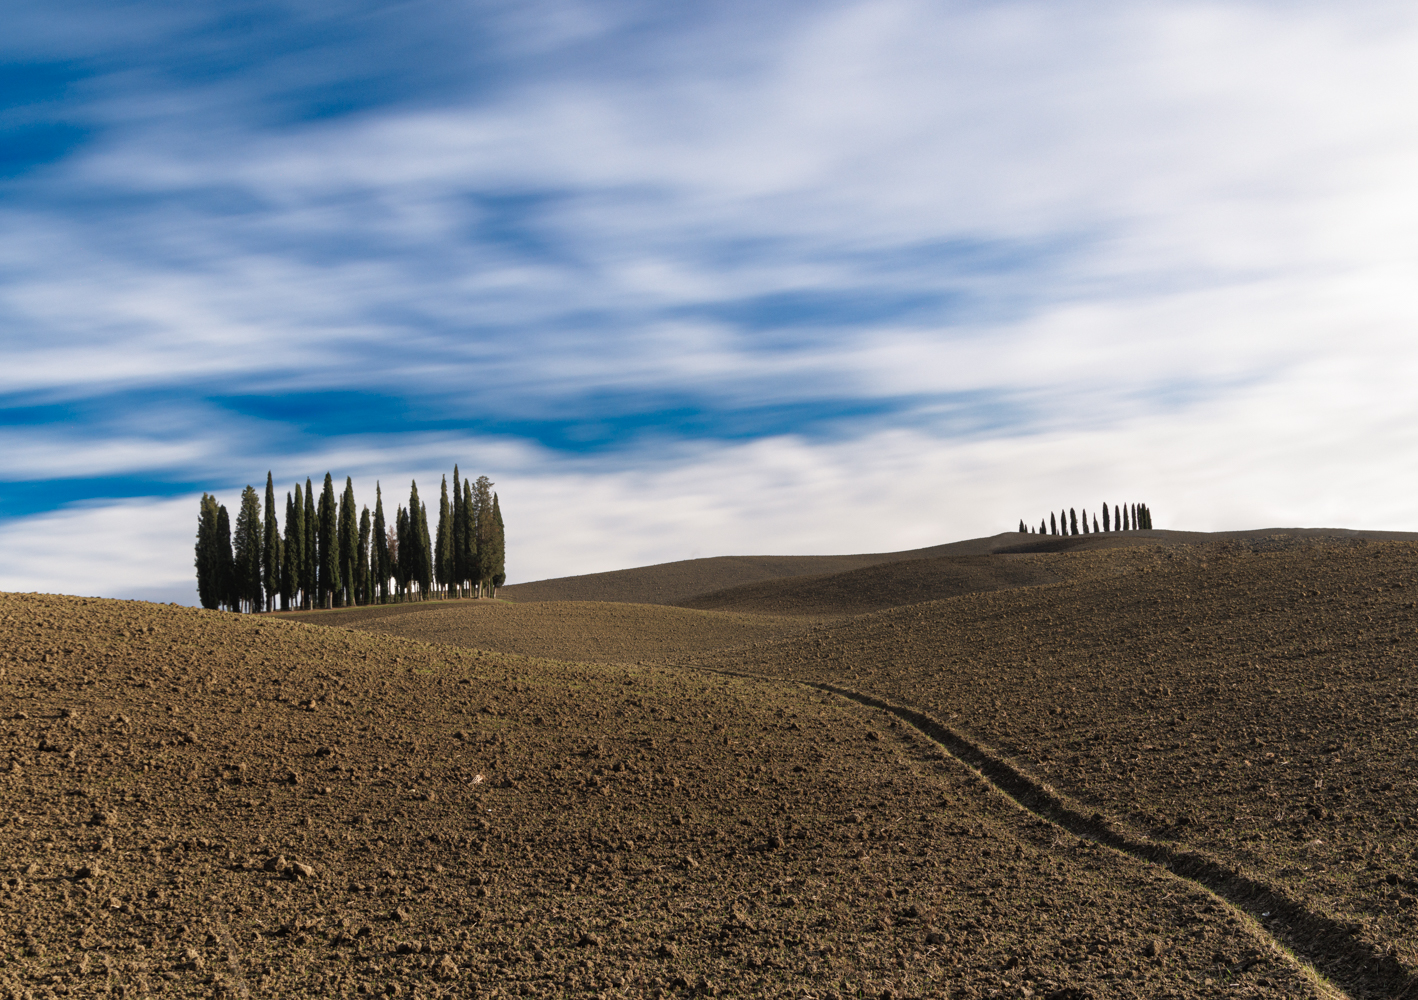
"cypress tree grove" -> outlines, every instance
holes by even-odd
[[[373,603],[372,588],[372,579],[370,563],[371,519],[369,509],[366,505],[362,510],[359,527],[358,546],[358,554],[355,571],[356,577],[356,592],[355,603],[368,605]]]
[[[307,610],[315,607],[319,599],[318,585],[319,577],[319,554],[318,541],[319,527],[316,511],[313,484],[308,476],[305,484],[304,545],[302,591],[303,589],[303,605]]]
[[[282,547],[279,522],[276,513],[274,485],[270,471],[268,471],[265,494],[263,551],[262,566],[266,600],[266,610],[275,611],[277,606],[277,597],[281,588],[281,567]]]
[[[235,591],[238,609],[254,612],[260,610],[262,603],[262,559],[264,544],[264,534],[258,493],[249,485],[243,490],[234,539]]]
[[[358,560],[358,518],[351,478],[347,476],[346,486],[340,500],[339,509],[338,534],[340,581],[336,588],[337,596],[342,597],[343,606],[355,605],[356,598],[356,567]]]
[[[450,597],[449,590],[453,581],[453,520],[449,502],[448,485],[446,476],[442,479],[434,559],[434,573],[437,584],[444,598]]]
[[[389,577],[391,576],[391,562],[387,536],[388,532],[382,502],[382,490],[377,482],[376,489],[376,503],[373,521],[371,544],[371,569],[375,583],[376,600],[382,604],[388,602]]]
[[[505,583],[505,535],[498,497],[494,492],[492,506],[494,555],[492,561],[492,597],[496,598],[496,591]]]
[[[218,531],[218,507],[215,497],[204,492],[200,501],[198,527],[195,551],[195,562],[199,600],[204,609],[218,609],[221,605],[222,595],[217,543]]]
[[[293,500],[292,494],[288,492],[286,501],[285,534],[283,550],[281,581],[281,598],[282,610],[289,610],[298,590],[300,545],[296,528],[297,513],[301,508],[298,500]],[[297,484],[295,494],[299,498],[299,488]]]
[[[224,504],[217,507],[217,528],[215,536],[215,559],[217,567],[216,584],[219,595],[219,606],[234,611],[239,610],[235,581],[235,573],[229,516]]]
[[[331,475],[327,472],[321,494],[317,516],[318,551],[317,555],[318,575],[318,606],[322,608],[332,607],[335,593],[340,587],[340,573],[338,531],[338,514]]]

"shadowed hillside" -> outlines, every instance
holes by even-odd
[[[700,595],[682,602],[680,606],[709,610],[746,612],[767,615],[804,615],[823,616],[861,613],[974,593],[1054,582],[1060,578],[1047,561],[1035,556],[951,556],[886,563],[834,574],[764,581]]]
[[[761,605],[772,613],[810,614],[812,585],[777,592],[773,588],[739,591],[749,585],[807,577],[818,578],[829,593],[851,589],[853,581],[828,579],[885,564],[1001,554],[1049,553],[1149,545],[1192,545],[1221,540],[1255,540],[1280,536],[1322,539],[1418,540],[1418,533],[1329,529],[1268,528],[1216,533],[1151,530],[1067,536],[1043,536],[1008,532],[913,550],[887,553],[820,556],[728,556],[680,561],[614,571],[530,582],[503,587],[498,595],[513,601],[599,601],[745,610]],[[848,613],[951,596],[973,589],[990,590],[1046,581],[1027,579],[1017,570],[982,570],[983,563],[967,564],[955,574],[943,562],[909,571],[900,582],[884,583],[892,574],[863,576],[863,587],[888,587],[901,596],[901,600],[836,597],[827,598],[824,613]],[[978,580],[980,587],[964,586],[966,579]]]

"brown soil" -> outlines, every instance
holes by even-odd
[[[1060,579],[1049,561],[1031,555],[940,557],[900,561],[832,574],[757,582],[701,595],[680,602],[683,607],[768,614],[820,616],[856,614],[968,594],[1053,582]]]
[[[1075,838],[1012,805],[918,731],[882,712],[799,686],[655,666],[561,663],[278,620],[115,601],[3,594],[5,724],[0,825],[0,981],[13,995],[346,996],[979,996],[1102,997],[1317,996],[1321,994],[1250,920],[1167,871]]]
[[[602,573],[531,582],[502,588],[499,595],[518,602],[541,601],[594,601],[651,604],[676,604],[702,594],[767,580],[834,574],[875,565],[947,555],[959,556],[989,554],[1002,546],[1017,544],[1024,536],[1011,532],[996,536],[892,553],[821,556],[734,556],[697,559]]]
[[[1413,671],[1418,652],[1418,546],[1406,542],[1302,549],[1278,539],[1271,546],[1220,544],[1198,549],[1154,548],[1054,555],[1067,584],[975,595],[820,625],[802,636],[756,650],[698,659],[697,664],[811,682],[877,695],[928,714],[1070,809],[1140,850],[1182,864],[1219,863],[1219,873],[1294,904],[1275,931],[1322,965],[1351,963],[1365,972],[1350,988],[1380,997],[1411,989],[1418,964],[1418,789],[1410,767],[1418,752],[1418,704]]]
[[[1335,996],[1275,945],[1281,941],[1356,997],[1417,996],[1418,799],[1411,771],[1418,729],[1411,668],[1418,639],[1418,546],[1323,532],[1189,545],[1175,532],[1076,541],[1001,536],[767,583],[688,574],[660,592],[720,610],[581,602],[450,602],[303,614],[293,621],[116,601],[0,594],[0,735],[0,995],[179,995],[1112,997]]]
[[[455,600],[329,611],[315,615],[297,614],[279,616],[441,643],[555,659],[594,662],[637,662],[741,646],[796,634],[825,618],[806,621],[799,617],[710,612],[655,605],[552,602],[513,604],[500,601]]]

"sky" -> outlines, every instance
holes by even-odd
[[[1418,7],[1402,2],[828,2],[763,4],[562,0],[176,4],[18,1],[0,43],[0,588],[196,603],[192,560],[199,496],[208,490],[234,510],[243,486],[302,482],[351,476],[360,503],[405,501],[413,479],[427,501],[452,469],[493,479],[507,527],[509,583],[715,554],[887,552],[1010,530],[1060,508],[1147,501],[1159,528],[1214,530],[1283,526],[1418,529]]]

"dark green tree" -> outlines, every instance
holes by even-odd
[[[1093,516],[1093,526],[1092,530],[1094,534],[1099,532],[1099,526],[1097,514]]]
[[[277,596],[280,592],[282,547],[279,523],[277,519],[274,487],[271,473],[268,471],[265,493],[262,564],[262,575],[265,592],[265,610],[275,611],[277,605]]]
[[[388,602],[389,581],[392,574],[387,525],[382,504],[382,490],[377,482],[376,489],[376,505],[374,514],[371,543],[371,567],[375,582],[376,598],[380,604]]]
[[[327,472],[321,494],[317,516],[318,552],[317,556],[319,572],[318,582],[319,608],[332,608],[335,594],[340,588],[339,530],[337,505],[331,475]]]
[[[423,506],[419,498],[416,481],[411,481],[411,487],[406,534],[400,541],[401,561],[406,564],[406,571],[409,588],[419,587],[419,600],[425,599],[426,593],[423,583],[426,576],[431,576],[431,566],[426,573],[424,564],[429,558],[428,548],[423,542],[426,532],[423,526]]]
[[[1057,528],[1054,513],[1051,511],[1049,518],[1049,524],[1050,528],[1049,535],[1057,535]]]
[[[463,598],[464,567],[462,555],[464,547],[463,526],[463,501],[459,467],[455,464],[452,488],[452,539],[450,565],[450,572],[456,597]]]
[[[358,557],[355,570],[356,578],[356,603],[368,605],[373,603],[373,581],[370,562],[371,520],[369,509],[366,505],[362,510],[360,519],[358,545]]]
[[[476,510],[471,481],[465,478],[462,487],[463,491],[460,514],[461,532],[462,540],[458,558],[460,579],[460,587],[467,587],[467,597],[477,597],[473,587],[477,576],[478,558],[476,524]]]
[[[1038,533],[1041,535],[1046,534],[1046,527],[1045,523],[1041,518],[1041,524]]]
[[[215,537],[215,557],[217,565],[217,587],[220,595],[219,606],[234,611],[239,610],[239,600],[237,595],[235,565],[233,557],[231,527],[228,512],[224,505],[218,505],[217,530]]]
[[[492,575],[491,579],[492,589],[491,596],[495,597],[497,591],[505,582],[505,535],[498,497],[494,492],[492,502],[492,510],[493,528],[492,537],[494,549],[491,561]]]
[[[338,541],[340,557],[340,585],[335,588],[345,607],[356,604],[356,568],[358,560],[358,516],[351,478],[347,476],[346,486],[340,500],[338,518]]]
[[[1124,530],[1124,526],[1122,521],[1119,507],[1115,503],[1114,508],[1114,530],[1119,531]]]
[[[413,575],[410,568],[415,562],[414,546],[410,540],[410,519],[407,511],[401,504],[396,511],[396,543],[393,547],[396,553],[397,584],[401,600],[408,600],[410,596],[410,582]]]
[[[442,479],[438,521],[436,531],[436,543],[434,549],[434,575],[438,586],[445,599],[450,596],[449,591],[453,582],[454,561],[453,556],[453,519],[449,502],[448,483],[446,476]]]
[[[298,572],[300,547],[296,525],[297,512],[300,508],[298,502],[292,498],[292,494],[288,491],[285,514],[285,534],[282,549],[280,594],[282,610],[289,611],[298,590]],[[299,497],[299,488],[297,484],[295,496]]]
[[[253,612],[260,610],[263,602],[262,583],[262,558],[264,546],[264,537],[259,496],[254,488],[249,485],[243,491],[237,520],[234,540],[235,594],[238,606],[242,610]]]
[[[1025,523],[1021,517],[1019,522],[1018,533],[1026,533],[1027,529]]]
[[[417,529],[417,542],[419,550],[419,559],[418,568],[419,572],[418,583],[420,591],[420,600],[431,599],[433,592],[433,559],[428,517],[426,504],[420,502],[418,506]]]
[[[224,595],[220,578],[221,568],[218,552],[218,505],[215,497],[204,492],[200,501],[197,537],[195,548],[195,563],[199,600],[204,609],[217,609],[221,607]]]
[[[476,481],[473,494],[474,500],[475,534],[478,553],[477,564],[477,573],[474,579],[474,588],[475,596],[489,596],[492,575],[493,545],[492,540],[493,530],[491,481],[485,476],[480,476]]]
[[[304,607],[311,610],[319,604],[319,548],[318,544],[319,524],[316,512],[315,498],[312,481],[308,477],[305,486],[304,539],[303,573],[302,584]]]
[[[1111,531],[1109,515],[1109,506],[1105,503],[1102,507],[1102,515],[1103,531],[1106,532]]]

